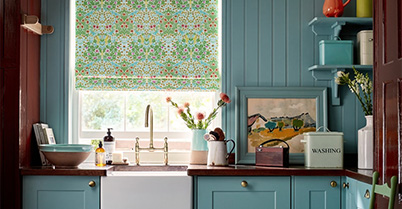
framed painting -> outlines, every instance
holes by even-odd
[[[255,147],[268,140],[273,139],[281,139],[285,141],[289,144],[290,164],[304,164],[304,144],[299,140],[303,139],[303,133],[315,131],[321,127],[325,130],[327,127],[327,87],[236,87],[236,138],[237,142],[236,159],[236,164],[255,164]],[[287,146],[282,143],[274,142],[266,146]]]

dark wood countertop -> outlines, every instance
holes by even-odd
[[[292,166],[288,168],[278,167],[267,167],[248,165],[231,165],[224,167],[200,165],[178,166],[151,166],[147,165],[143,166],[112,166],[98,167],[89,163],[85,163],[75,168],[60,168],[49,166],[25,167],[20,168],[21,175],[58,175],[81,176],[107,176],[107,171],[185,171],[187,168],[187,174],[190,176],[347,176],[366,183],[371,184],[372,182],[372,170],[368,170],[333,168],[307,168],[303,166]]]
[[[99,167],[92,164],[87,163],[83,163],[76,168],[61,168],[50,166],[43,166],[21,167],[20,170],[20,174],[23,175],[53,175],[84,176],[106,176],[108,170],[113,168],[113,166],[111,166]]]

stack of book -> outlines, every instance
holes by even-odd
[[[52,128],[49,128],[48,124],[42,123],[35,123],[34,125],[33,123],[33,127],[38,147],[42,144],[56,144],[56,143]],[[52,165],[51,164],[45,157],[42,152],[39,151],[40,156],[42,165],[44,166],[48,165]]]

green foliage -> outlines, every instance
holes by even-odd
[[[284,122],[283,121],[279,121],[278,120],[277,125],[279,129],[279,131],[282,131],[282,129],[284,126]]]
[[[265,127],[271,132],[276,128],[276,122],[268,121],[269,122],[265,123]]]
[[[261,127],[257,129],[254,129],[252,130],[253,132],[258,133],[266,129]]]
[[[292,122],[293,129],[296,131],[299,131],[301,127],[305,124],[304,123],[303,121],[298,119],[294,119]]]

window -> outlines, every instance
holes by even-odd
[[[100,139],[106,134],[107,128],[113,128],[112,132],[116,139],[133,140],[137,137],[147,142],[149,139],[149,128],[145,128],[145,110],[147,105],[151,104],[153,111],[154,138],[155,142],[162,142],[164,137],[167,136],[170,142],[174,142],[169,150],[188,150],[190,141],[191,133],[177,113],[177,109],[166,102],[166,97],[169,96],[180,105],[189,102],[192,113],[201,112],[207,113],[211,112],[216,105],[215,97],[217,93],[209,92],[155,92],[143,91],[139,92],[127,91],[114,92],[110,91],[78,91],[79,96],[78,113],[78,133],[79,143],[90,143],[90,139]],[[210,126],[217,126],[217,124],[213,124]]]
[[[141,147],[147,146],[149,135],[149,128],[144,127],[146,105],[151,104],[153,112],[155,147],[166,135],[169,140],[169,150],[189,150],[190,144],[191,130],[186,127],[174,108],[165,100],[168,95],[179,104],[189,102],[192,113],[201,112],[210,113],[216,105],[220,83],[220,70],[221,32],[219,10],[221,2],[217,0],[197,1],[129,1],[109,0],[105,1],[89,0],[76,0],[71,6],[71,29],[70,60],[74,67],[71,71],[71,110],[70,120],[73,143],[90,143],[90,139],[102,139],[108,128],[113,128],[112,133],[118,141],[133,142],[137,136],[144,142]],[[209,126],[212,128],[220,125],[219,117]]]

